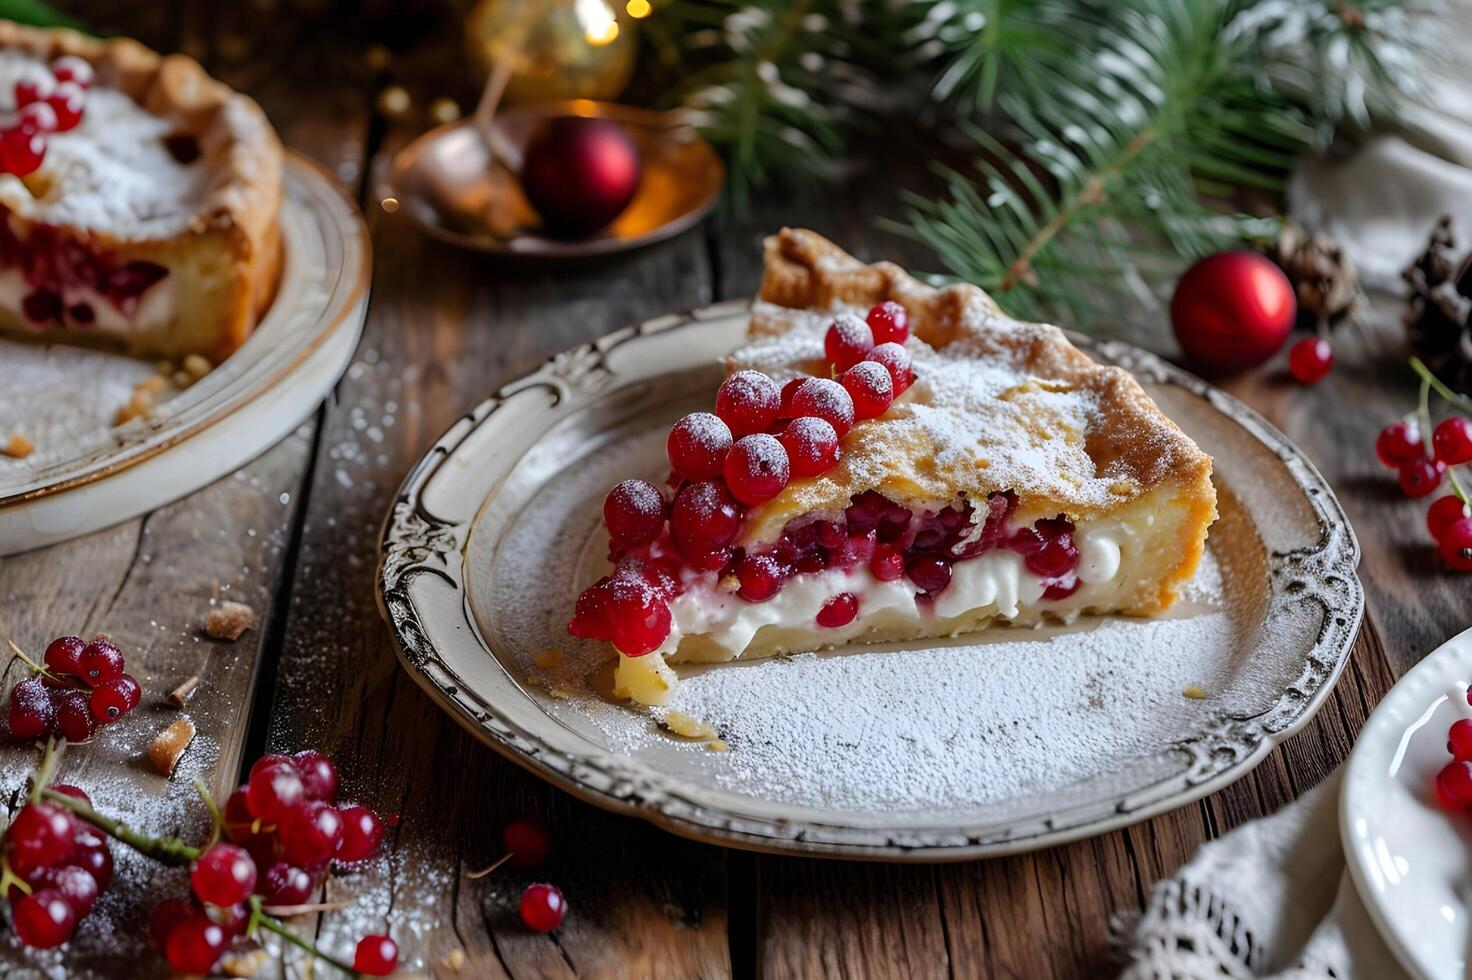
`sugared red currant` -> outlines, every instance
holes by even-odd
[[[944,590],[950,583],[952,572],[951,564],[941,557],[930,555],[924,555],[911,559],[906,566],[906,573],[915,586],[927,594],[935,594]]]
[[[49,888],[61,894],[79,919],[91,911],[99,892],[97,882],[84,868],[68,865],[40,869],[28,882],[34,889]]]
[[[65,132],[73,129],[81,122],[85,108],[85,90],[80,86],[71,82],[60,82],[44,100],[55,111],[57,119],[56,132]]]
[[[306,870],[282,861],[270,865],[257,882],[257,891],[261,894],[265,905],[275,907],[304,905],[311,897],[316,885],[312,875]]]
[[[194,893],[204,902],[219,906],[229,906],[243,901],[251,895],[256,884],[257,870],[254,861],[244,849],[230,843],[217,843],[202,854],[191,869],[190,880]]]
[[[38,169],[44,160],[47,146],[45,137],[36,131],[17,126],[0,132],[0,169],[17,176],[25,177]]]
[[[1440,484],[1446,468],[1444,463],[1421,457],[1403,465],[1399,470],[1398,482],[1403,492],[1409,497],[1418,499],[1433,493]]]
[[[758,504],[775,497],[787,484],[790,478],[790,463],[785,449],[777,437],[764,433],[755,433],[737,439],[726,459],[724,466],[724,477],[731,494],[745,504]]]
[[[52,641],[45,650],[44,663],[51,671],[61,674],[77,675],[81,674],[80,657],[86,645],[78,636],[63,636]]]
[[[66,795],[85,803],[90,806],[91,800],[87,793],[75,785],[57,783],[51,785],[50,789],[54,792]]]
[[[1439,540],[1444,529],[1455,521],[1472,516],[1472,506],[1463,503],[1461,499],[1453,494],[1440,498],[1432,504],[1427,513],[1427,528],[1433,540]]]
[[[1472,461],[1472,421],[1459,415],[1445,419],[1437,425],[1433,431],[1432,441],[1434,453],[1437,459],[1450,466]]]
[[[1435,778],[1435,785],[1438,797],[1444,806],[1450,809],[1460,810],[1472,805],[1472,762],[1456,760],[1442,768]]]
[[[871,573],[881,581],[895,581],[904,575],[905,569],[904,556],[893,544],[881,543],[876,546],[870,559],[869,566]]]
[[[56,725],[63,736],[70,742],[81,742],[91,737],[94,732],[97,722],[94,716],[89,697],[80,691],[69,691],[59,697],[56,702]]]
[[[94,71],[90,63],[80,57],[72,55],[64,55],[59,57],[51,63],[51,71],[54,78],[59,82],[72,82],[85,89],[92,85],[95,75]]]
[[[371,976],[388,976],[396,969],[398,957],[398,948],[391,938],[381,935],[367,935],[362,938],[357,945],[354,958],[354,969],[361,973]]]
[[[733,442],[732,430],[722,419],[712,413],[696,412],[684,417],[673,426],[667,441],[667,453],[672,469],[679,475],[691,480],[711,479],[720,475],[725,458]]]
[[[121,676],[125,668],[124,658],[119,648],[106,638],[98,638],[85,646],[79,657],[80,675],[84,682],[90,686],[95,687],[107,680]]]
[[[1387,468],[1399,470],[1403,465],[1424,458],[1424,444],[1418,428],[1414,422],[1407,420],[1400,420],[1385,427],[1377,436],[1375,450],[1378,460]]]
[[[855,415],[852,398],[842,385],[832,379],[810,378],[805,380],[793,395],[791,409],[795,417],[816,417],[828,421],[840,438],[852,427]]]
[[[353,804],[341,807],[339,811],[343,822],[342,843],[335,859],[344,862],[352,862],[365,859],[375,851],[382,838],[383,825],[376,813],[363,805]]]
[[[781,404],[781,392],[775,381],[766,375],[753,370],[741,370],[727,377],[718,390],[715,403],[715,414],[725,422],[733,436],[737,438],[752,433],[764,432],[777,419]]]
[[[176,924],[196,914],[198,910],[189,900],[181,898],[170,898],[162,901],[155,906],[150,913],[147,932],[149,946],[160,952],[164,951],[168,938]]]
[[[899,397],[913,383],[914,375],[911,357],[907,349],[897,343],[884,343],[878,345],[867,356],[865,360],[882,365],[890,375],[892,381],[894,396]]]
[[[772,555],[748,555],[737,564],[736,575],[740,584],[738,594],[748,602],[763,602],[773,597],[781,590],[787,571],[784,565]]]
[[[168,936],[165,946],[166,959],[173,968],[182,973],[204,975],[211,972],[229,943],[229,938],[224,929],[201,912],[194,912],[175,924]]]
[[[852,593],[844,592],[836,595],[825,602],[816,615],[816,622],[820,627],[829,628],[843,627],[853,621],[859,611],[859,599]]]
[[[6,830],[4,837],[4,852],[13,873],[24,876],[38,869],[62,863],[72,853],[75,821],[67,810],[49,803],[27,803],[19,812]]]
[[[125,673],[102,681],[93,688],[90,701],[91,712],[98,723],[106,724],[121,718],[137,706],[141,697],[140,687],[132,676]]]
[[[869,325],[854,314],[841,314],[832,323],[825,334],[824,347],[827,360],[837,372],[841,373],[862,360],[875,346],[876,338]]]
[[[614,545],[621,549],[630,549],[652,541],[658,536],[664,525],[665,501],[659,490],[645,480],[629,479],[616,484],[606,497],[603,507],[604,520]]]
[[[670,520],[671,534],[676,545],[687,558],[713,553],[731,544],[738,534],[742,517],[740,506],[723,485],[717,482],[709,481],[689,484],[680,490],[672,507]]]
[[[1327,341],[1317,337],[1301,339],[1291,348],[1288,356],[1289,370],[1293,377],[1302,384],[1309,385],[1315,384],[1328,374],[1332,368],[1334,360],[1331,348]]]
[[[1463,718],[1456,721],[1449,727],[1447,750],[1455,759],[1463,761],[1472,761],[1472,719]]]
[[[305,799],[305,790],[298,772],[290,760],[284,758],[264,766],[258,765],[252,768],[247,789],[247,805],[253,816],[265,823],[279,824],[295,810]]]
[[[817,476],[831,469],[838,461],[841,455],[837,433],[828,421],[814,417],[805,417],[792,420],[782,431],[779,438],[789,458],[791,475],[796,478]]]
[[[894,398],[893,382],[887,370],[883,365],[870,361],[866,361],[854,365],[842,374],[841,383],[853,401],[855,418],[861,420],[876,418],[887,411]]]
[[[113,862],[107,838],[101,833],[88,827],[83,827],[77,831],[73,839],[73,847],[67,859],[68,864],[81,868],[89,873],[97,883],[99,890],[105,890],[111,882],[113,875]]]
[[[77,914],[62,894],[55,889],[43,888],[21,898],[11,910],[15,933],[22,943],[33,948],[53,948],[67,941],[75,930],[77,919]]]
[[[21,108],[48,97],[55,87],[55,81],[50,74],[39,74],[16,81],[14,88],[14,97],[17,108]]]
[[[536,932],[550,932],[562,923],[567,907],[562,893],[554,885],[543,883],[535,883],[527,887],[521,899],[519,909],[520,917],[526,926]]]
[[[644,580],[635,576],[615,575],[608,584],[607,609],[610,642],[623,654],[630,657],[646,655],[659,647],[669,635],[672,619],[667,601]]]
[[[43,736],[52,730],[55,720],[55,707],[48,690],[40,675],[15,683],[10,692],[8,706],[8,723],[11,734],[17,739],[30,740]]]
[[[904,344],[910,335],[909,316],[905,307],[895,301],[885,301],[871,308],[867,314],[866,321],[872,332],[874,343],[880,345],[887,343]]]
[[[243,842],[257,835],[259,831],[255,825],[256,819],[250,810],[247,801],[247,786],[242,785],[232,792],[227,800],[222,813],[225,835],[232,841]]]
[[[537,817],[527,817],[509,824],[503,832],[503,844],[510,856],[508,863],[513,867],[524,869],[540,866],[548,859],[552,844],[550,831],[545,822]]]
[[[43,134],[53,132],[57,129],[58,121],[55,111],[48,103],[39,101],[27,105],[20,109],[16,117],[16,128],[26,131]]]
[[[1465,518],[1453,522],[1444,528],[1438,540],[1438,549],[1444,563],[1454,571],[1472,571],[1472,519]]]
[[[279,828],[278,835],[286,861],[296,865],[309,868],[323,865],[334,857],[342,843],[343,821],[335,807],[320,801],[313,800],[306,802],[294,810]]]
[[[309,799],[324,801],[330,803],[336,800],[338,781],[338,774],[335,764],[325,755],[315,750],[307,749],[295,753],[291,758],[301,777],[306,795]]]

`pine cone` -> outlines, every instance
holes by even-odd
[[[1459,392],[1472,392],[1472,283],[1472,255],[1457,259],[1449,215],[1441,219],[1431,233],[1425,252],[1401,273],[1409,286],[1408,309],[1404,319],[1410,345],[1417,356],[1445,383]]]
[[[1319,325],[1336,326],[1357,309],[1360,293],[1358,276],[1353,264],[1336,241],[1323,234],[1309,235],[1295,223],[1284,222],[1277,240],[1263,246],[1263,252],[1282,269],[1293,286],[1298,304],[1298,327],[1306,329],[1317,329]]]

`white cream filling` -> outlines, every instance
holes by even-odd
[[[694,581],[670,603],[673,629],[663,645],[652,654],[639,657],[620,656],[615,676],[615,692],[646,704],[666,704],[678,680],[666,661],[686,635],[701,635],[736,660],[763,626],[811,628],[823,646],[840,645],[861,636],[876,619],[949,619],[965,615],[994,615],[1012,620],[1042,602],[1064,614],[1100,601],[1120,585],[1121,543],[1128,529],[1100,528],[1075,537],[1081,554],[1077,574],[1083,585],[1065,600],[1043,600],[1043,579],[1026,569],[1022,556],[1002,548],[954,564],[951,582],[930,604],[917,601],[920,592],[907,577],[887,582],[877,579],[865,565],[795,576],[772,599],[754,604],[708,583],[708,579]],[[842,627],[824,628],[816,625],[816,615],[831,598],[846,591],[859,598],[859,611],[854,620]]]
[[[148,331],[165,327],[174,320],[176,309],[176,299],[172,276],[167,276],[150,287],[140,296],[131,316],[126,315],[108,299],[89,287],[79,285],[63,288],[61,296],[63,305],[68,308],[79,303],[88,303],[94,312],[94,320],[89,324],[78,324],[68,319],[65,323],[82,331],[93,329],[108,332]],[[14,313],[24,321],[23,300],[34,291],[19,269],[11,268],[0,271],[0,308]]]

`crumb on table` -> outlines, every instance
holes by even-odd
[[[16,433],[11,435],[4,448],[5,454],[13,458],[24,458],[32,452],[34,447],[32,441],[23,434]]]
[[[1208,695],[1204,688],[1199,685],[1194,684],[1185,688],[1182,693],[1187,698],[1195,700],[1202,700],[1207,699]]]
[[[239,602],[227,601],[211,609],[204,620],[204,633],[211,638],[234,642],[253,624],[254,612],[250,606]]]
[[[195,726],[187,716],[180,716],[157,734],[148,747],[147,754],[151,763],[158,772],[165,776],[171,776],[179,759],[192,740],[195,734]]]
[[[707,723],[678,710],[671,710],[666,713],[661,722],[666,729],[675,734],[683,737],[695,739],[714,739],[717,734],[716,730]]]

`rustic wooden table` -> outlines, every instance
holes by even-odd
[[[1111,972],[1110,916],[1141,907],[1153,882],[1182,864],[1202,842],[1295,798],[1340,764],[1370,709],[1398,675],[1468,621],[1468,581],[1441,573],[1421,526],[1421,506],[1401,499],[1371,454],[1376,429],[1413,403],[1414,389],[1394,326],[1352,327],[1336,342],[1337,370],[1315,390],[1299,390],[1272,367],[1229,385],[1300,444],[1334,485],[1360,537],[1369,608],[1348,669],[1319,715],[1246,778],[1210,798],[1123,831],[1026,856],[946,866],[897,866],[761,856],[695,844],[576,802],[505,761],[458,727],[400,671],[374,599],[375,546],[386,505],[406,470],[460,412],[553,353],[645,317],[750,294],[758,283],[760,238],[783,223],[809,225],[861,255],[931,265],[924,252],[875,232],[875,216],[895,212],[895,183],[924,184],[901,139],[887,139],[888,155],[811,194],[764,194],[743,217],[719,217],[667,244],[579,269],[515,269],[432,242],[378,207],[374,187],[391,153],[412,133],[377,114],[375,96],[386,80],[325,20],[289,31],[254,10],[200,2],[81,12],[100,27],[127,31],[164,50],[185,50],[261,101],[290,146],[323,162],[369,218],[376,256],[372,301],[361,349],[330,399],[297,432],[238,472],[181,501],[87,538],[0,562],[0,631],[32,650],[60,631],[113,634],[152,701],[193,673],[205,682],[188,709],[214,756],[206,780],[223,797],[259,752],[319,747],[339,760],[348,793],[401,819],[373,869],[331,878],[326,898],[358,903],[350,927],[382,926],[420,972],[451,977],[450,953],[464,950],[463,976],[1099,976]],[[561,886],[573,911],[555,935],[529,935],[514,912],[526,873],[462,877],[499,856],[501,826],[527,812],[546,815],[556,840],[551,865],[535,873]],[[122,769],[145,795],[189,794],[137,764],[141,744],[102,739],[65,760],[75,781]],[[203,609],[219,594],[253,604],[262,625],[233,646],[201,644],[193,634]],[[65,961],[75,973],[148,976],[166,972],[161,959],[140,951]],[[338,951],[350,946],[345,912],[301,924]],[[432,34],[395,63],[439,72]],[[0,948],[0,972],[15,976],[32,961],[9,942]],[[135,895],[118,928],[136,937],[149,896]],[[1146,343],[1165,344],[1160,328],[1135,334]],[[13,808],[19,786],[3,786]]]

